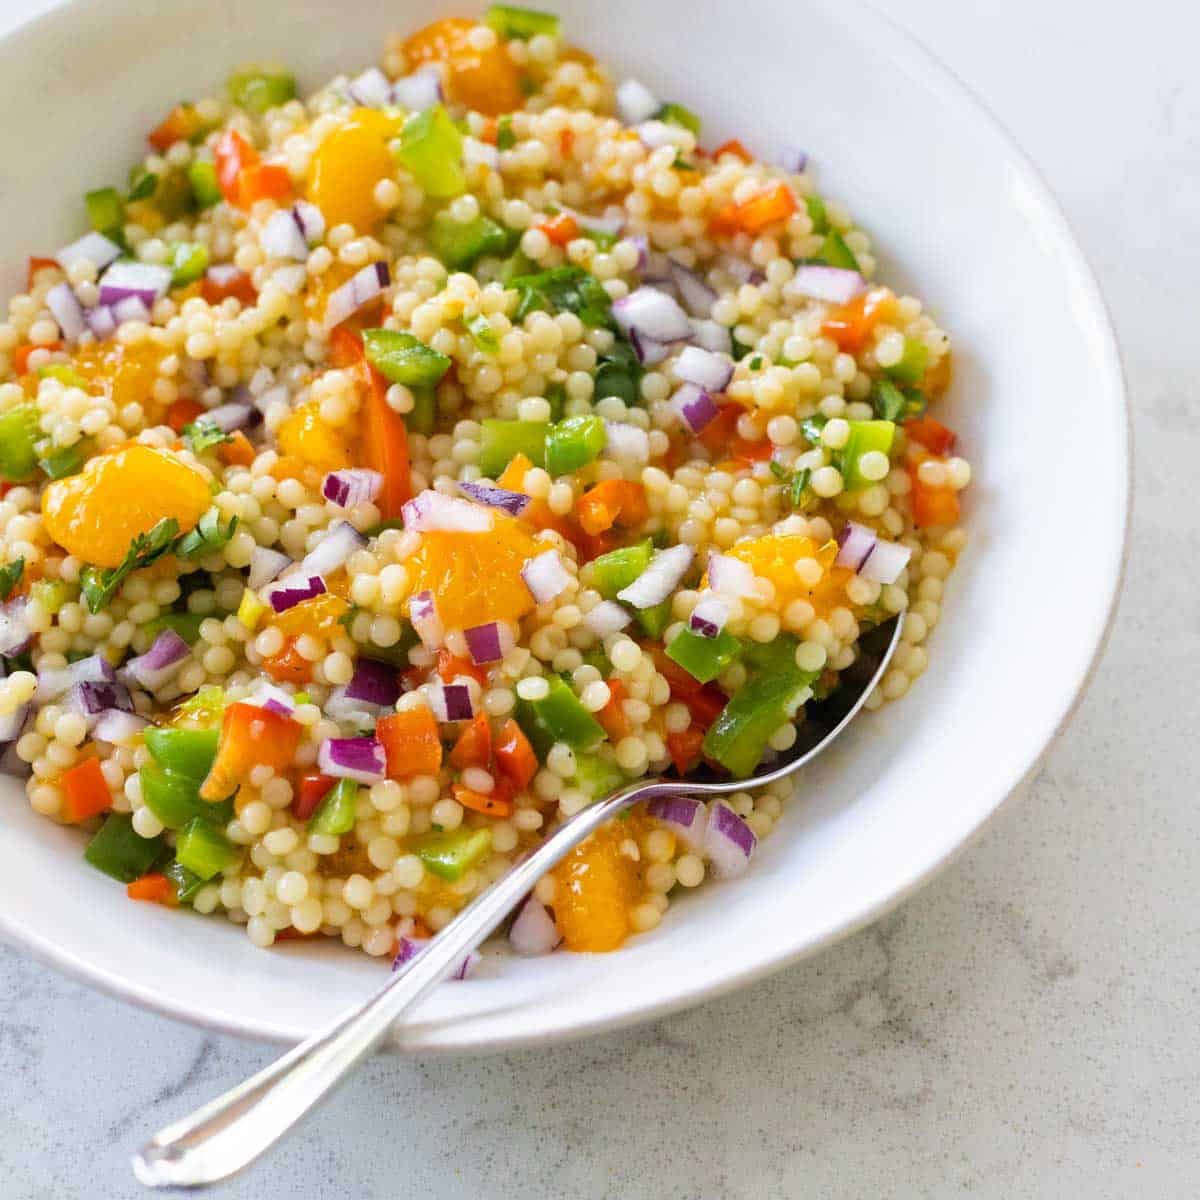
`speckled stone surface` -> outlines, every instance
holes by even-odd
[[[948,871],[889,918],[817,958],[736,995],[665,1021],[572,1046],[480,1059],[423,1063],[387,1058],[372,1063],[266,1167],[213,1195],[244,1200],[541,1197],[781,1197],[1192,1198],[1200,1193],[1200,1032],[1196,982],[1200,959],[1196,721],[1200,644],[1194,493],[1200,441],[1191,391],[1200,373],[1196,280],[1200,277],[1200,91],[1193,50],[1200,21],[1175,0],[1147,0],[1136,9],[1042,0],[889,0],[884,7],[971,82],[1047,173],[1101,278],[1122,339],[1135,410],[1138,486],[1132,558],[1118,625],[1086,702],[1025,798],[1010,804]],[[174,1024],[88,991],[15,954],[0,949],[0,1196],[5,1200],[115,1200],[136,1195],[126,1156],[144,1135],[264,1065],[274,1052]],[[30,3],[0,0],[0,25]]]

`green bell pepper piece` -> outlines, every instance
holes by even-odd
[[[58,613],[65,603],[72,599],[73,593],[71,586],[60,579],[54,580],[35,580],[30,587],[31,598],[35,600],[48,612],[53,615]]]
[[[556,15],[524,7],[499,4],[494,4],[489,7],[484,16],[485,23],[506,39],[528,39],[540,34],[557,37],[560,29],[559,19]]]
[[[636,610],[635,615],[639,624],[646,634],[653,638],[659,638],[671,622],[672,610],[672,600],[669,598],[648,609]]]
[[[164,629],[170,629],[184,639],[190,645],[198,641],[200,625],[207,618],[205,614],[184,612],[164,614],[147,623],[143,629],[154,638]]]
[[[463,323],[477,348],[483,353],[491,355],[498,353],[499,347],[499,341],[487,317],[481,313],[477,313],[471,316],[463,318]]]
[[[238,851],[228,840],[220,828],[203,817],[194,817],[178,835],[176,843],[176,861],[201,879],[206,881],[227,870],[238,858]]]
[[[166,846],[162,835],[149,839],[143,838],[134,830],[130,813],[111,813],[84,850],[84,857],[91,865],[120,882],[129,883],[145,875]]]
[[[449,268],[467,270],[484,254],[502,254],[508,245],[508,235],[504,228],[486,216],[479,216],[465,223],[457,221],[445,210],[435,216],[428,235],[433,252]]]
[[[559,382],[551,382],[546,385],[544,397],[550,406],[552,422],[557,422],[563,419],[566,401],[566,394],[564,385]]]
[[[507,114],[499,119],[496,144],[498,150],[503,151],[512,149],[516,143],[516,137],[513,131],[511,114]]]
[[[222,826],[232,819],[233,813],[232,797],[216,805],[200,799],[198,792],[201,780],[167,769],[155,763],[149,763],[140,768],[139,775],[143,800],[146,805],[165,827],[176,830],[182,829],[194,820],[199,819]]]
[[[815,260],[830,266],[855,271],[860,271],[859,264],[840,233],[834,229],[830,229],[817,255]]]
[[[344,778],[338,781],[322,799],[309,822],[308,828],[311,833],[338,836],[350,832],[355,825],[358,793],[358,783]]]
[[[41,435],[37,408],[32,404],[20,404],[0,415],[0,477],[9,482],[23,482],[32,477],[38,461],[35,440]]]
[[[742,650],[742,643],[724,628],[714,638],[705,637],[685,627],[679,631],[666,647],[666,654],[690,675],[702,683],[706,683],[717,677],[723,670],[739,657]]]
[[[90,455],[94,447],[91,439],[83,438],[70,446],[53,448],[48,448],[38,460],[38,466],[50,479],[55,480],[78,474],[82,469],[86,460]]]
[[[616,763],[598,754],[576,754],[575,759],[576,769],[574,778],[577,786],[595,799],[601,799],[613,793],[626,782],[626,777]]]
[[[214,206],[222,201],[223,195],[220,189],[215,164],[210,160],[196,159],[188,167],[187,176],[196,207],[202,210]]]
[[[524,454],[536,466],[543,467],[545,463],[545,445],[548,432],[551,427],[548,423],[513,420],[485,419],[482,423],[480,469],[483,475],[490,478],[496,478],[517,454]]]
[[[209,266],[209,253],[207,247],[201,243],[193,243],[183,242],[175,246],[170,258],[170,264],[173,270],[172,286],[185,286],[201,278]]]
[[[149,199],[154,195],[158,185],[159,178],[157,174],[146,169],[144,164],[136,164],[130,169],[129,182],[129,191],[127,197],[127,202],[134,202]]]
[[[859,469],[859,463],[863,455],[870,451],[879,451],[885,455],[889,455],[894,439],[896,426],[892,421],[873,420],[865,421],[851,420],[850,424],[850,436],[843,450],[841,471],[846,492],[860,490],[873,485],[872,481],[865,478]]]
[[[594,586],[606,600],[615,599],[617,593],[634,582],[647,569],[654,552],[653,544],[648,538],[633,545],[619,548],[596,557],[590,564]]]
[[[444,107],[439,104],[409,117],[401,131],[398,158],[427,195],[434,198],[449,198],[460,194],[467,188],[462,162],[463,137]]]
[[[673,102],[669,102],[662,105],[655,115],[657,120],[684,128],[690,131],[698,137],[701,129],[701,120],[697,115],[683,105]]]
[[[53,378],[67,386],[88,390],[89,384],[86,379],[70,366],[60,363],[54,363],[38,368],[37,373],[39,378]]]
[[[605,733],[603,728],[582,704],[569,685],[560,677],[556,675],[548,677],[549,693],[539,700],[519,700],[516,709],[516,719],[540,758],[544,760],[554,743],[560,740],[576,751],[590,751],[605,738]]]
[[[86,193],[84,199],[90,225],[96,231],[117,241],[121,238],[125,219],[124,202],[115,188],[107,187]]]
[[[825,202],[820,196],[814,194],[805,197],[805,206],[812,225],[812,232],[817,235],[823,235],[828,233],[830,227]]]
[[[607,444],[607,436],[603,420],[595,415],[581,415],[568,418],[550,427],[545,437],[545,468],[553,476],[572,473],[595,460]]]
[[[362,331],[367,360],[390,382],[412,387],[432,387],[439,382],[451,365],[451,360],[423,343],[411,334],[394,330],[378,328]]]
[[[413,407],[404,417],[406,425],[411,432],[428,436],[432,435],[436,426],[437,408],[435,390],[430,387],[412,387]]]
[[[174,885],[177,902],[181,904],[191,904],[194,900],[197,893],[205,886],[206,882],[189,869],[177,861],[173,860],[162,869],[163,875]]]
[[[885,369],[886,374],[891,378],[905,384],[918,385],[924,377],[928,361],[929,351],[924,343],[912,338],[905,338],[903,355],[898,362]]]
[[[462,878],[466,871],[482,860],[490,850],[492,842],[491,830],[485,828],[476,830],[459,829],[449,833],[432,833],[424,835],[413,844],[413,850],[429,872],[449,882],[455,882]]]
[[[227,88],[230,99],[234,104],[256,115],[260,115],[295,98],[296,94],[296,79],[289,71],[269,71],[253,68],[243,68],[228,76]]]
[[[201,729],[148,727],[143,735],[145,745],[155,762],[165,770],[200,784],[207,776],[215,760],[220,733],[217,729]]]

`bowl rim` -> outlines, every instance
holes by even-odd
[[[1056,724],[1024,765],[993,785],[994,802],[975,827],[956,843],[937,848],[932,858],[886,896],[869,898],[816,939],[781,952],[771,952],[697,986],[664,992],[599,1013],[585,1013],[541,1031],[467,1037],[440,1036],[436,1044],[419,1046],[420,1055],[483,1053],[562,1042],[615,1030],[693,1007],[753,983],[813,955],[869,925],[896,908],[976,842],[1003,806],[1032,779],[1078,710],[1111,637],[1128,565],[1134,482],[1132,413],[1120,347],[1109,308],[1093,269],[1062,206],[1037,165],[974,89],[909,30],[870,0],[816,0],[856,27],[861,36],[879,41],[888,57],[905,59],[923,76],[947,88],[994,136],[1024,176],[1044,224],[1053,237],[1083,307],[1078,320],[1087,324],[1103,356],[1095,364],[1121,411],[1120,443],[1124,458],[1120,498],[1120,549],[1102,615],[1091,632],[1092,652],[1067,688]],[[68,976],[142,1008],[198,1027],[250,1039],[290,1045],[302,1039],[301,1032],[266,1020],[240,1019],[204,1010],[129,981],[95,963],[77,959],[48,936],[16,923],[0,908],[0,939]],[[101,6],[105,0],[55,0],[51,5],[0,34],[0,42],[17,44],[76,11]],[[383,1045],[391,1050],[404,1048],[403,1027]]]

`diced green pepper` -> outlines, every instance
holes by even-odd
[[[557,38],[560,28],[559,19],[556,15],[524,7],[499,4],[492,4],[483,16],[485,23],[506,39],[528,39],[540,34]]]
[[[219,739],[219,729],[164,728],[148,727],[143,735],[145,745],[155,762],[167,771],[180,775],[199,784],[209,773],[216,756]]]
[[[703,684],[714,679],[741,654],[742,643],[724,628],[714,637],[705,637],[685,627],[679,631],[666,647],[666,654],[690,675]]]
[[[355,824],[358,793],[358,783],[344,778],[339,780],[322,799],[309,822],[309,832],[323,835],[338,836],[350,832]]]
[[[189,165],[187,176],[196,207],[202,210],[219,204],[223,198],[219,185],[215,164],[210,160],[196,159]]]
[[[598,754],[581,754],[575,755],[575,781],[578,787],[589,794],[594,799],[599,799],[607,796],[614,792],[626,782],[626,777],[616,763]]]
[[[196,818],[221,826],[233,818],[233,802],[231,798],[214,805],[199,797],[198,790],[201,780],[167,769],[155,763],[149,763],[138,769],[143,802],[163,825],[170,829],[181,830]]]
[[[57,614],[60,610],[73,596],[73,588],[61,579],[52,580],[42,579],[33,582],[30,587],[30,593],[31,599],[36,600],[40,606],[52,615]]]
[[[483,353],[491,355],[498,353],[499,347],[499,341],[486,315],[479,313],[463,318],[463,323],[477,348]]]
[[[362,331],[367,360],[390,382],[412,387],[432,387],[439,382],[451,365],[449,358],[431,348],[409,333],[387,329],[377,328]]]
[[[550,406],[552,422],[562,421],[564,415],[566,400],[565,386],[559,382],[551,382],[546,385],[544,397]]]
[[[430,833],[422,836],[413,845],[413,850],[430,873],[450,882],[458,882],[469,868],[473,867],[485,857],[491,848],[492,838],[490,829],[469,830],[461,828],[449,833]]]
[[[228,76],[227,88],[230,99],[234,104],[256,115],[260,115],[295,98],[296,94],[296,81],[291,72],[243,68]]]
[[[93,442],[88,438],[83,438],[67,447],[47,447],[38,461],[38,466],[50,479],[55,480],[78,474],[94,448]]]
[[[929,353],[927,346],[917,339],[905,338],[903,354],[900,360],[884,370],[888,376],[905,384],[914,385],[918,384],[923,380],[927,366]]]
[[[398,158],[427,195],[434,198],[449,198],[460,194],[466,189],[466,180],[461,161],[463,144],[462,136],[443,106],[439,104],[408,117],[401,132]]]
[[[546,696],[536,700],[518,700],[516,718],[540,758],[544,759],[555,742],[562,741],[576,751],[589,751],[605,738],[604,730],[580,701],[571,688],[561,677],[554,675],[547,678],[549,690]]]
[[[161,215],[169,221],[173,221],[192,211],[194,204],[192,187],[186,172],[181,169],[168,171],[159,181],[153,199],[154,206]]]
[[[175,246],[170,258],[170,264],[173,271],[171,286],[185,286],[202,277],[209,266],[209,253],[205,244],[183,242]]]
[[[855,491],[871,486],[873,482],[862,475],[859,464],[863,455],[871,451],[878,451],[886,455],[890,453],[895,434],[895,425],[892,421],[877,420],[863,421],[853,420],[848,422],[850,426],[850,434],[841,456],[841,470],[845,491]]]
[[[512,149],[516,143],[516,137],[512,127],[512,119],[511,114],[501,117],[498,124],[496,144],[498,150],[503,151]]]
[[[841,235],[836,229],[830,229],[817,255],[816,260],[829,266],[855,271],[861,270],[857,260]]]
[[[157,189],[159,178],[157,174],[148,170],[141,164],[137,164],[130,170],[130,184],[127,198],[128,202],[135,202],[151,198]]]
[[[37,374],[39,378],[53,378],[67,386],[87,390],[89,386],[88,381],[73,368],[63,363],[53,363],[38,368]]]
[[[669,102],[662,105],[654,117],[660,121],[687,129],[698,137],[701,129],[701,122],[699,117],[683,105],[673,102]]]
[[[814,194],[805,197],[805,206],[812,225],[812,232],[817,235],[822,235],[829,232],[829,221],[825,201],[819,196]]]
[[[21,404],[0,414],[0,476],[7,482],[22,482],[31,478],[37,465],[38,457],[34,442],[40,435],[38,411],[33,404]]]
[[[198,641],[200,625],[206,618],[205,614],[185,612],[164,614],[147,623],[143,628],[153,638],[164,629],[171,629],[191,645]]]
[[[174,886],[177,903],[182,904],[191,904],[200,890],[205,886],[206,882],[189,869],[176,860],[172,861],[162,868],[162,873]]]
[[[544,422],[533,422],[514,420],[485,419],[482,423],[480,469],[483,475],[492,478],[497,477],[517,454],[523,454],[536,466],[543,467],[545,463],[545,444],[550,425]]]
[[[905,395],[891,380],[884,378],[876,381],[871,392],[871,403],[876,415],[879,419],[894,422],[899,421],[905,413],[907,402]]]
[[[646,609],[636,610],[636,618],[639,624],[646,634],[653,638],[659,638],[671,622],[672,612],[672,599],[668,598],[659,604]]]
[[[165,847],[165,840],[161,834],[154,838],[144,839],[134,830],[131,815],[124,813],[111,813],[84,851],[84,859],[98,869],[123,883],[130,883],[146,873]]]
[[[220,725],[228,701],[222,688],[216,685],[206,685],[179,706],[179,713],[194,722],[203,723],[209,727],[215,727]]]
[[[227,870],[238,859],[238,851],[229,841],[221,829],[204,817],[194,817],[178,834],[176,844],[176,860],[200,878],[206,881]]]
[[[435,431],[437,414],[436,393],[432,387],[415,387],[410,388],[413,398],[413,408],[405,416],[405,423],[411,432],[429,436]]]
[[[550,427],[545,438],[545,468],[553,477],[571,473],[594,461],[607,444],[607,436],[603,419],[594,415],[578,415],[566,419]]]
[[[109,187],[87,192],[84,199],[90,225],[93,229],[110,238],[121,239],[125,219],[124,202],[116,189]]]
[[[481,215],[465,223],[456,220],[445,210],[435,216],[428,234],[432,250],[447,267],[463,270],[469,269],[484,254],[502,254],[508,245],[508,235],[503,227],[486,216]]]
[[[605,599],[613,600],[618,592],[629,586],[646,570],[655,551],[652,542],[647,539],[635,544],[610,551],[593,559],[590,564],[594,586]]]

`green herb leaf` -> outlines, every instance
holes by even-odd
[[[184,560],[204,557],[228,544],[238,524],[238,516],[231,517],[227,526],[222,526],[220,511],[215,506],[206,511],[193,529],[179,539],[174,548],[176,555]]]
[[[664,103],[655,115],[658,120],[687,129],[699,137],[701,126],[700,118],[694,113],[683,105],[673,102]]]
[[[899,421],[906,407],[906,399],[900,388],[889,379],[879,379],[875,384],[871,393],[871,403],[876,416],[882,420]]]
[[[130,183],[130,190],[128,194],[128,201],[133,202],[148,199],[154,195],[158,184],[158,176],[144,167],[139,165],[131,170]]]
[[[108,605],[131,572],[150,565],[170,551],[179,533],[179,522],[174,518],[165,518],[157,523],[150,531],[135,538],[121,564],[114,568],[104,569],[92,566],[85,567],[80,576],[81,587],[90,612],[97,613]]]
[[[560,312],[567,311],[574,313],[589,327],[612,328],[611,299],[598,279],[580,267],[564,265],[538,274],[523,275],[512,279],[508,286],[518,291],[521,299],[513,321],[520,323],[530,313],[536,311]]]
[[[0,601],[6,601],[22,579],[25,565],[24,557],[19,557],[0,569]]]
[[[818,414],[802,420],[799,425],[801,434],[810,445],[815,447],[821,444],[821,433],[828,419],[822,415]]]
[[[188,442],[193,452],[198,455],[216,446],[233,440],[232,435],[222,430],[209,418],[202,417],[184,426],[182,432],[184,437]]]
[[[504,151],[512,149],[515,145],[517,140],[512,127],[512,115],[506,115],[499,119],[496,144],[498,150]]]
[[[479,313],[463,319],[463,323],[475,344],[481,352],[488,354],[497,354],[499,349],[499,343],[488,319],[484,314]]]
[[[672,169],[693,172],[698,170],[697,166],[687,160],[677,153],[672,165]]]

